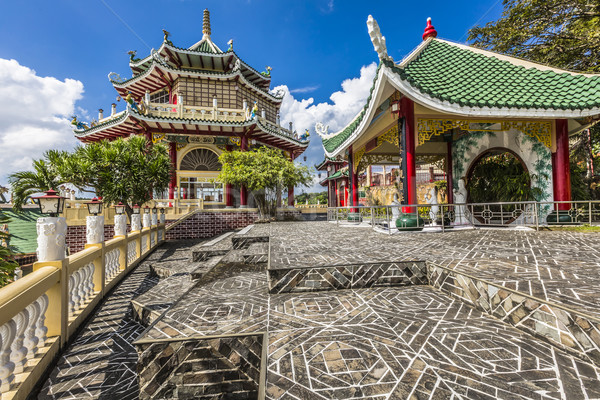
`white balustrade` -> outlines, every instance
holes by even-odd
[[[94,263],[92,261],[74,272],[69,276],[69,317],[73,317],[77,311],[83,308],[86,303],[91,299],[94,293],[94,288],[93,277],[95,269]]]
[[[11,360],[11,348],[15,338],[17,330],[17,326],[15,321],[12,319],[0,327],[0,393],[6,392],[10,390],[14,382],[14,375],[15,365]]]
[[[0,327],[0,399],[3,393],[10,391],[15,386],[15,375],[24,372],[27,362],[35,357],[35,356],[45,344],[47,339],[46,335],[47,331],[45,324],[45,314],[48,307],[48,298],[45,293],[22,310],[9,321]]]
[[[143,254],[147,251],[148,247],[148,243],[147,236],[142,236],[141,241],[141,253]]]
[[[120,270],[119,260],[120,256],[120,248],[115,248],[105,254],[105,281],[108,282],[112,280],[116,276],[119,274]]]
[[[128,243],[127,248],[127,261],[128,265],[134,262],[137,257],[136,245],[136,241],[132,241]]]
[[[155,240],[156,236],[154,232],[150,232],[150,247],[154,247],[155,243]]]

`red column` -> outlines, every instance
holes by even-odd
[[[288,186],[288,207],[294,207],[294,186]],[[291,161],[293,162],[295,157],[294,156],[293,152],[291,152],[290,157]]]
[[[454,200],[453,197],[453,186],[452,181],[453,183],[452,167],[453,169],[452,162],[452,142],[447,142],[447,157],[446,164],[447,196],[448,204],[452,204]]]
[[[228,208],[232,208],[233,206],[233,188],[231,184],[226,184],[225,187],[225,195],[226,207]],[[226,151],[231,151],[232,148],[231,145],[226,145]]]
[[[406,180],[408,192],[408,198],[405,200],[407,204],[418,204],[416,186],[416,165],[415,163],[416,159],[415,130],[414,108],[413,101],[405,97],[403,97],[401,101],[401,109],[405,119],[406,139],[406,143],[404,144],[407,170]]]
[[[571,201],[571,196],[570,167],[569,162],[569,149],[568,124],[566,119],[556,119],[556,152],[552,154],[553,179],[554,201]],[[571,205],[567,203],[558,205],[558,210],[569,210]]]
[[[247,208],[247,190],[246,186],[242,185],[240,188],[240,208]],[[241,151],[247,151],[248,141],[248,139],[246,135],[245,135],[241,137]]]
[[[349,151],[349,178],[351,182],[352,189],[351,196],[351,206],[358,206],[358,171],[355,171],[354,158],[353,153],[353,146],[350,146]],[[353,209],[352,212],[357,212],[358,210]]]
[[[169,184],[169,199],[174,199],[175,189],[177,185],[177,178],[176,171],[177,167],[176,163],[177,155],[176,142],[169,142],[169,155],[172,167],[172,173],[171,178]]]

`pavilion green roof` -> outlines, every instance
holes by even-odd
[[[445,41],[433,39],[416,58],[401,68],[386,60],[384,63],[422,93],[438,99],[463,106],[478,107],[571,110],[592,108],[600,106],[600,75],[587,75],[536,67],[527,68],[516,59],[512,62]]]
[[[531,62],[437,39],[430,39],[418,48],[399,65],[390,60],[382,60],[379,67],[384,65],[389,78],[397,82],[401,87],[401,92],[407,92],[414,98],[441,105],[453,110],[464,113],[474,109],[506,111],[506,116],[510,115],[510,110],[519,110],[521,114],[531,113],[531,117],[540,116],[539,110],[546,111],[544,115],[549,118],[561,111],[573,111],[573,116],[585,111],[589,114],[600,114],[594,110],[600,108],[600,75],[584,74],[560,70]],[[360,125],[369,107],[377,79],[384,74],[377,73],[370,94],[362,111],[344,129],[334,136],[323,140],[324,149],[331,154],[350,138]]]
[[[27,254],[28,253],[35,253],[37,248],[37,238],[36,225],[37,219],[41,216],[38,206],[34,208],[24,208],[21,213],[16,213],[10,208],[4,208],[0,209],[0,213],[4,214],[10,218],[8,225],[9,232],[11,236],[10,245],[14,247],[17,253]]]

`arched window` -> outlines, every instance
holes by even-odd
[[[186,154],[181,162],[180,166],[180,170],[207,171],[221,171],[221,165],[218,160],[218,156],[212,151],[208,149],[194,149]]]

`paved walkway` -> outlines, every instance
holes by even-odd
[[[145,293],[159,283],[159,278],[150,272],[150,265],[158,265],[169,260],[176,259],[182,254],[185,260],[189,259],[190,249],[195,243],[189,242],[165,244],[155,251],[116,286],[63,354],[40,392],[38,399],[110,399],[114,400],[137,399],[139,391],[136,372],[138,357],[136,350],[132,343],[146,328],[136,320],[131,305],[131,300]]]
[[[191,253],[200,248],[189,243],[171,244],[158,250],[119,285],[61,359],[39,398],[137,398],[138,385],[134,371],[137,358],[131,340],[186,339],[217,335],[267,332],[267,399],[402,399],[406,398],[441,399],[453,398],[486,399],[600,399],[600,368],[494,318],[430,286],[374,287],[304,293],[270,294],[264,254],[268,248],[265,243],[255,243],[241,251],[229,237],[213,246],[216,252],[202,260],[192,261]],[[433,262],[596,316],[600,315],[600,294],[596,293],[600,280],[600,235],[563,232],[527,232],[491,230],[395,235],[387,235],[360,228],[341,227],[325,222],[257,224],[246,236],[270,236],[271,269],[355,265],[421,260]],[[168,386],[169,372],[160,371],[160,379],[149,378],[157,388],[157,398],[176,398],[185,385]],[[128,301],[141,294],[140,307],[158,312],[144,321],[148,329],[134,321]],[[149,276],[149,264],[164,266],[164,281],[150,289],[158,280]],[[187,382],[194,387],[203,371],[187,371]],[[144,366],[156,362],[151,355],[145,355]]]

